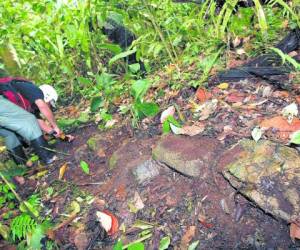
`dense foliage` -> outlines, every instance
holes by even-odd
[[[137,56],[145,62],[149,71],[154,71],[169,63],[180,64],[190,64],[196,62],[205,75],[209,69],[209,61],[215,63],[217,59],[225,55],[224,51],[235,38],[255,37],[251,48],[245,52],[252,54],[258,48],[262,49],[270,46],[272,41],[277,38],[287,26],[294,27],[299,24],[299,10],[296,0],[287,4],[280,0],[275,0],[263,6],[256,0],[253,8],[238,8],[238,0],[227,0],[223,6],[212,0],[205,1],[201,4],[185,3],[175,3],[169,0],[165,1],[134,1],[61,0],[23,1],[3,0],[0,4],[2,24],[0,28],[2,55],[2,61],[11,74],[22,75],[41,83],[54,83],[61,87],[61,91],[78,91],[86,86],[90,87],[90,82],[80,81],[81,76],[91,78],[95,85],[95,76],[104,72],[116,72],[116,65],[107,63],[109,59],[120,52],[117,46],[113,46],[102,33],[101,28],[108,16],[120,21],[137,35],[138,39],[134,42],[131,49],[137,49]],[[203,61],[204,56],[209,57]]]

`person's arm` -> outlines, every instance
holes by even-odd
[[[39,99],[35,101],[35,103],[39,109],[42,114],[43,114],[49,123],[50,125],[57,135],[58,136],[62,133],[60,129],[59,129],[57,125],[53,114],[47,103],[40,99]]]
[[[37,119],[37,120],[42,131],[46,132],[45,133],[49,134],[53,132],[53,128],[48,125],[45,121],[41,119]]]

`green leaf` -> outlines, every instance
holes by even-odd
[[[295,132],[291,135],[290,143],[296,144],[300,144],[300,130],[299,130]]]
[[[113,250],[122,250],[123,246],[122,241],[119,239],[117,243],[114,245]]]
[[[103,72],[103,73],[100,74],[102,75],[98,75],[97,73],[96,77],[97,87],[99,90],[104,89],[112,85],[117,82],[114,79],[114,77],[115,75]]]
[[[138,220],[134,222],[133,227],[135,227],[143,230],[148,229],[150,229],[154,227],[154,224],[144,221],[140,220]]]
[[[131,244],[128,246],[128,250],[144,250],[144,244],[140,242],[138,242],[136,243]]]
[[[176,126],[177,127],[181,128],[182,127],[180,123],[172,116],[169,116],[167,119],[168,122]]]
[[[80,161],[80,165],[83,172],[87,174],[89,174],[89,167],[88,163],[87,163],[84,161]]]
[[[31,204],[27,201],[25,201],[21,203],[19,208],[21,212],[27,213],[30,212],[35,216],[38,217],[39,215],[39,211]]]
[[[199,243],[199,239],[198,241],[196,241],[189,245],[188,250],[195,250],[197,247]]]
[[[42,223],[43,224],[39,224],[33,229],[32,233],[28,236],[28,243],[29,249],[40,249],[42,248],[41,241],[45,236],[45,232],[51,227],[51,224],[47,220]]]
[[[122,52],[122,48],[118,45],[109,43],[107,43],[99,45],[96,47],[106,49],[110,51],[115,54],[120,54]]]
[[[139,110],[140,111],[146,116],[155,116],[159,111],[159,106],[155,103],[140,103],[136,104],[136,106]]]
[[[89,114],[84,112],[82,113],[81,113],[77,120],[78,122],[85,123],[89,121]]]
[[[94,112],[98,111],[98,110],[102,105],[103,107],[103,101],[102,97],[95,97],[92,99],[91,106],[91,111]]]
[[[4,238],[2,239],[7,240],[9,235],[10,229],[9,227],[0,223],[0,235]]]
[[[169,121],[167,119],[163,122],[162,129],[163,133],[165,134],[170,132],[171,130]]]
[[[89,78],[81,77],[82,76],[78,77],[78,81],[82,84],[89,85],[92,83],[92,80],[88,79]]]
[[[110,66],[114,63],[120,59],[124,58],[136,52],[136,49],[131,49],[133,50],[130,50],[120,53],[113,57],[109,60],[109,66]]]
[[[138,63],[134,63],[136,64],[130,64],[129,66],[129,70],[133,73],[137,73],[140,69],[140,64]]]
[[[76,123],[76,119],[67,119],[61,118],[63,119],[59,119],[57,122],[59,127],[61,127],[63,129],[70,126],[74,125]]]
[[[28,245],[30,249],[41,249],[41,240],[44,236],[44,232],[42,227],[41,225],[37,225],[34,229],[31,236],[30,235],[29,240],[28,238],[29,243]]]
[[[160,240],[159,249],[159,250],[163,250],[168,249],[168,248],[170,244],[170,238],[171,237],[167,236],[165,237]]]
[[[134,82],[131,88],[133,97],[136,99],[134,100],[141,100],[146,93],[150,86],[150,82],[148,80],[144,79],[142,80],[138,80]]]

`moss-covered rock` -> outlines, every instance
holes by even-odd
[[[241,141],[233,148],[225,152],[224,159],[222,156],[218,165],[222,165],[224,175],[231,183],[235,187],[239,189],[239,191],[259,205],[262,209],[276,217],[289,221],[299,216],[300,210],[300,158],[298,152],[294,149],[265,140],[257,142],[245,139]]]

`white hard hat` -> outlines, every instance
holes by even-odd
[[[56,102],[58,98],[58,96],[57,92],[52,86],[47,84],[44,84],[39,87],[42,91],[44,96],[44,100],[46,103],[50,103],[54,108],[56,103]]]

